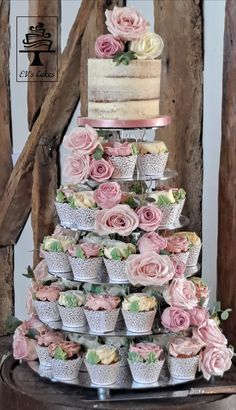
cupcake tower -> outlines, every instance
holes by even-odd
[[[49,369],[48,377],[89,387],[151,388],[172,383],[194,379],[197,369],[208,379],[213,375],[222,375],[231,365],[232,353],[214,315],[210,314],[207,308],[209,289],[199,277],[188,277],[199,270],[198,259],[201,248],[201,239],[193,232],[174,232],[187,224],[188,220],[181,215],[186,196],[184,189],[170,186],[161,186],[160,181],[168,178],[166,167],[169,153],[165,142],[134,139],[128,122],[123,121],[123,128],[129,127],[129,135],[124,141],[121,130],[115,132],[103,123],[100,130],[91,126],[95,121],[88,118],[83,125],[85,119],[78,119],[79,126],[64,137],[63,144],[69,152],[65,160],[64,173],[68,183],[57,190],[55,204],[60,224],[51,235],[44,238],[41,248],[42,260],[31,276],[33,284],[29,287],[27,305],[32,318],[22,323],[16,330],[13,347],[15,358],[23,360],[35,360],[38,356],[41,366]],[[146,22],[134,9],[115,9],[114,13],[128,13],[140,23],[136,41],[131,41],[129,52],[125,51],[124,39],[117,41],[109,27],[116,21],[108,18],[113,12],[106,11],[107,25],[112,34],[100,36],[96,43],[96,55],[105,59],[113,57],[115,62],[127,65],[134,59],[156,59],[164,46],[158,35],[146,32]],[[162,117],[151,120],[150,126],[167,125]],[[137,120],[134,126],[145,131],[143,120]],[[176,174],[169,171],[169,178]]]

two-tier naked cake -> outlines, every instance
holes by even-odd
[[[160,79],[161,71],[161,60],[157,59],[149,60],[132,60],[129,65],[120,64],[118,65],[111,59],[88,59],[88,114],[89,118],[100,119],[125,119],[125,120],[154,118],[159,115]]]

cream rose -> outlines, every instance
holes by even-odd
[[[154,59],[158,57],[162,52],[164,45],[162,38],[157,34],[151,32],[147,32],[142,35],[142,37],[138,39],[131,42],[131,46],[130,47],[131,51],[135,52],[136,55],[138,59]]]

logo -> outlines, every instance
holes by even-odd
[[[58,31],[57,16],[36,17],[30,16],[29,17],[23,16],[17,16],[17,45],[16,49],[17,53],[16,62],[16,81],[21,82],[36,81],[57,81],[58,72],[58,57],[57,53],[58,41]],[[24,36],[21,35],[26,25],[28,25],[28,18],[32,23],[32,21],[37,23],[26,28]]]

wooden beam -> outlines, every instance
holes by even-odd
[[[201,141],[202,123],[202,106],[203,102],[202,83],[203,61],[202,40],[203,21],[202,14],[202,2],[198,0],[182,0],[176,1],[154,0],[155,32],[161,35],[165,45],[162,58],[160,114],[169,114],[172,118],[172,124],[167,129],[157,132],[159,138],[164,138],[170,151],[170,156],[168,164],[171,168],[177,169],[179,176],[177,181],[179,186],[183,187],[187,192],[187,199],[184,212],[190,219],[189,229],[201,234],[201,223],[202,217],[201,212],[202,190],[202,145]]]
[[[49,149],[47,145],[40,145],[37,147],[33,171],[33,179],[31,209],[31,221],[33,230],[34,252],[33,265],[36,266],[40,260],[39,255],[39,248],[44,236],[51,234],[54,229],[56,223],[57,217],[55,210],[54,201],[58,180],[58,161],[57,148]],[[44,23],[47,30],[51,35],[51,40],[53,40],[53,48],[56,52],[56,55],[45,54],[43,62],[44,66],[43,69],[47,72],[55,72],[55,59],[60,58],[60,35],[61,13],[61,0],[35,0],[29,3],[29,16],[41,16],[40,21]],[[30,131],[39,114],[44,100],[50,88],[53,86],[54,82],[46,81],[28,82],[28,123]],[[30,25],[38,25],[39,17],[30,17]],[[54,18],[47,18],[47,16],[56,16],[57,20]]]
[[[217,294],[218,298],[221,302],[223,309],[228,308],[232,309],[229,319],[223,323],[224,330],[231,344],[236,346],[236,329],[235,325],[236,321],[236,279],[235,260],[236,238],[236,198],[235,194],[236,190],[236,121],[235,117],[236,97],[236,4],[235,0],[227,0],[226,5],[224,42],[223,77],[222,121],[222,134],[219,179],[219,213],[218,236],[218,271]]]
[[[94,47],[95,45],[95,41],[98,36],[107,32],[105,21],[105,9],[114,9],[114,6],[122,7],[126,4],[126,0],[97,0],[95,6],[92,11],[86,28],[84,33],[82,42],[81,59],[82,62],[80,72],[81,79],[80,84],[81,113],[82,116],[87,116],[88,110],[87,87],[88,83],[87,76],[87,64],[88,58],[92,58],[95,57]]]
[[[10,3],[8,0],[0,0],[0,85],[1,83],[0,92],[0,125],[0,162],[1,166],[0,177],[0,199],[3,194],[6,184],[11,172],[12,168],[11,151],[12,153],[11,136],[11,120],[10,101],[9,78],[9,61],[10,39],[10,30],[9,23]],[[8,246],[0,248],[0,336],[6,334],[5,323],[7,317],[12,313],[13,309],[13,246]]]
[[[35,122],[24,148],[12,172],[0,204],[0,229],[1,233],[0,242],[0,246],[15,243],[18,237],[30,211],[32,184],[32,172],[36,150],[40,141],[44,138],[44,145],[51,147],[55,147],[59,144],[65,128],[71,117],[79,99],[81,43],[83,34],[87,24],[90,15],[96,0],[82,0],[80,8],[70,32],[69,38],[61,59],[58,82],[50,89],[43,103],[39,116]],[[7,217],[11,214],[11,218]]]

